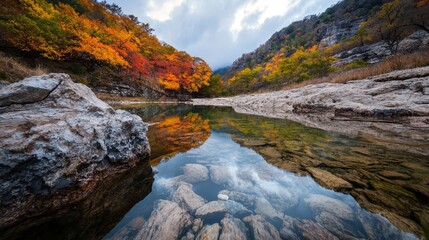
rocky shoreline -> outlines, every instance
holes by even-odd
[[[150,152],[148,140],[146,136],[147,125],[137,116],[121,110],[115,110],[97,98],[89,88],[81,84],[74,83],[67,74],[50,74],[28,78],[0,88],[0,229],[8,228],[20,222],[71,206],[89,197],[102,182],[113,176],[125,173],[140,162],[145,162],[147,166]],[[152,174],[149,166],[148,178]]]
[[[192,105],[219,106],[225,106],[232,107],[236,112],[240,113],[287,119],[298,122],[307,126],[325,130],[357,135],[363,133],[384,139],[389,139],[393,133],[405,137],[392,139],[396,147],[401,147],[410,138],[426,141],[429,139],[429,67],[420,68],[396,71],[362,80],[350,81],[344,84],[326,83],[311,85],[296,89],[259,94],[243,95],[231,97],[206,99],[193,99]],[[417,153],[429,154],[429,149],[417,149]]]

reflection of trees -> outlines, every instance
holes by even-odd
[[[162,157],[174,155],[180,152],[185,152],[192,148],[199,146],[206,141],[210,134],[210,128],[208,120],[204,120],[198,113],[189,112],[186,116],[173,116],[167,117],[158,123],[150,127],[148,134],[151,147],[152,164],[157,164]]]

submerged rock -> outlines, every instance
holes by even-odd
[[[225,218],[221,219],[222,232],[220,236],[219,240],[243,240],[247,239],[246,234],[248,230],[244,224],[240,219],[235,218],[228,214],[226,214]]]
[[[316,222],[323,226],[326,229],[337,236],[341,239],[360,239],[366,237],[361,234],[359,235],[358,236],[347,228],[342,220],[333,214],[328,212],[323,212],[321,213],[315,217]]]
[[[173,201],[177,203],[184,209],[191,213],[195,212],[195,210],[205,204],[205,200],[200,196],[195,193],[192,189],[192,185],[185,183],[180,183],[178,187],[173,195]]]
[[[351,208],[343,202],[339,200],[322,195],[312,194],[307,198],[304,201],[312,210],[317,216],[323,212],[327,212],[330,213],[339,218],[345,220],[353,220],[353,212]]]
[[[325,187],[336,190],[348,190],[353,188],[353,187],[350,183],[339,177],[338,177],[331,173],[327,171],[317,168],[311,167],[307,168],[307,169],[315,179]]]
[[[5,226],[20,220],[54,210],[83,199],[91,192],[104,177],[126,171],[140,160],[147,159],[150,151],[148,141],[146,137],[147,125],[137,116],[121,110],[114,110],[95,96],[87,86],[75,83],[65,74],[50,74],[28,78],[20,82],[0,88],[0,197],[1,201],[0,226]]]
[[[204,226],[201,230],[197,235],[195,239],[198,240],[217,240],[219,236],[219,233],[220,227],[218,223],[214,223],[216,224],[208,225]]]
[[[187,164],[183,167],[184,175],[183,180],[190,183],[194,183],[208,180],[208,168],[200,164]]]
[[[241,204],[234,201],[229,200],[227,201],[221,201],[217,200],[219,201],[213,201],[206,204],[197,209],[195,215],[198,217],[202,217],[218,213],[227,213],[234,214],[241,213],[245,214],[246,213],[250,213],[250,211]]]
[[[253,208],[257,199],[257,197],[253,195],[237,191],[235,191],[223,190],[219,192],[220,194],[227,195],[230,201],[231,200],[237,202],[243,205],[249,209]]]
[[[258,198],[256,202],[255,214],[256,213],[266,217],[270,219],[276,219],[274,218],[282,219],[284,215],[284,214],[274,209],[270,202],[268,201],[264,198]]]
[[[155,207],[149,219],[145,223],[135,239],[139,239],[146,240],[156,239],[173,240],[178,238],[184,228],[189,226],[192,224],[190,215],[186,211],[180,207],[177,203],[165,200],[161,200],[157,202]]]
[[[200,230],[203,225],[203,220],[201,218],[198,218],[194,219],[192,227],[192,231],[195,233],[196,233]]]
[[[280,235],[276,228],[270,223],[263,218],[262,216],[258,215],[252,215],[244,218],[243,220],[249,224],[251,228],[251,231],[253,235],[253,239],[266,239],[281,240]]]
[[[299,221],[296,225],[296,227],[300,233],[304,238],[304,239],[311,240],[317,240],[321,239],[330,240],[337,240],[339,239],[324,228],[324,227],[319,224],[313,222],[309,220],[301,220],[303,221]]]
[[[227,184],[231,182],[231,175],[228,171],[226,167],[217,165],[211,165],[209,166],[210,172],[210,177],[213,182],[219,185],[223,184]]]

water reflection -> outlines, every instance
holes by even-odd
[[[152,106],[140,111],[157,113],[142,115],[145,121],[155,123],[150,129],[149,136],[154,155],[157,174],[152,193],[127,213],[121,222],[105,238],[152,238],[169,236],[173,238],[226,234],[237,237],[260,238],[342,239],[346,238],[389,239],[414,238],[409,234],[403,233],[383,217],[363,210],[356,201],[370,211],[381,213],[403,230],[422,235],[428,214],[427,197],[428,160],[426,156],[391,150],[385,147],[386,142],[373,141],[365,136],[349,136],[306,127],[290,121],[236,114],[229,109],[217,108],[181,106],[154,111],[160,107]],[[310,177],[310,173],[316,181],[326,187],[351,193],[354,197],[322,188]],[[181,223],[172,227],[167,222],[166,216]],[[230,199],[224,202],[219,199]]]
[[[148,195],[151,190],[153,181],[153,173],[151,167],[146,161],[143,161],[128,171],[104,178],[91,193],[88,197],[81,201],[67,205],[62,209],[52,209],[39,216],[35,216],[24,221],[11,228],[0,230],[0,239],[100,239],[114,227],[134,204]],[[40,198],[48,204],[56,198],[51,197],[46,199]],[[66,198],[68,194],[75,193],[71,190],[69,193],[63,193]]]

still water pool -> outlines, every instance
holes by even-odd
[[[131,106],[124,108],[139,115],[150,124],[148,135],[152,150],[151,164],[156,174],[151,193],[132,207],[112,230],[105,235],[104,239],[305,239],[415,239],[418,235],[422,236],[428,207],[427,198],[419,191],[427,185],[428,161],[424,154],[391,149],[389,143],[369,136],[350,136],[307,127],[291,121],[238,114],[227,108],[206,107],[147,105],[143,106]],[[425,141],[418,143],[421,148]]]

